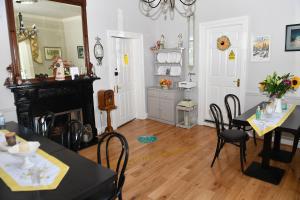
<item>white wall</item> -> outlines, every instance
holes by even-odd
[[[14,120],[16,121],[16,115],[14,103],[14,99],[12,94],[6,87],[2,86],[5,80],[8,76],[6,69],[6,68],[11,62],[10,51],[10,47],[9,43],[7,26],[6,15],[5,5],[4,0],[0,0],[0,27],[1,25],[0,34],[0,67],[0,96],[1,94],[0,103],[0,112],[3,113],[7,121]]]
[[[97,91],[101,89],[107,89],[108,78],[107,61],[104,56],[103,65],[99,67],[96,65],[96,61],[93,55],[93,49],[95,42],[95,38],[97,35],[102,38],[104,49],[107,49],[106,38],[106,30],[118,30],[117,11],[120,8],[124,16],[123,23],[124,31],[141,33],[144,35],[145,59],[146,86],[152,85],[152,54],[149,48],[155,42],[153,31],[154,33],[154,23],[149,19],[141,15],[139,11],[138,4],[136,1],[130,1],[116,0],[108,2],[104,0],[89,0],[87,3],[87,12],[90,52],[91,61],[95,66],[97,75],[102,79],[94,83],[94,94],[95,114],[96,126],[100,131],[100,113],[97,107],[98,102],[97,99]],[[10,50],[7,26],[5,4],[4,0],[0,0],[0,23],[2,28],[0,30],[0,79],[4,83],[5,78],[7,77],[6,68],[11,62],[9,48]],[[5,116],[8,120],[16,120],[16,116],[13,96],[11,92],[3,86],[0,86],[0,94],[6,98],[0,98],[0,112],[4,112]]]
[[[300,76],[300,71],[298,68],[300,64],[299,52],[284,52],[285,25],[295,23],[299,23],[300,16],[299,12],[300,4],[298,0],[236,0],[229,0],[225,1],[215,0],[197,0],[195,36],[196,47],[195,52],[195,67],[198,66],[198,30],[200,22],[247,15],[250,19],[249,35],[256,34],[267,34],[272,36],[271,47],[271,61],[266,63],[254,63],[248,62],[247,89],[247,106],[251,105],[258,100],[257,83],[267,75],[275,70],[279,72],[291,72]],[[186,19],[176,15],[174,21],[161,19],[157,21],[153,21],[145,17],[139,12],[138,1],[133,1],[115,0],[108,2],[104,0],[89,0],[87,3],[87,12],[91,63],[95,65],[97,75],[102,79],[94,83],[94,101],[97,127],[100,128],[100,114],[97,107],[97,101],[96,94],[98,90],[107,88],[107,72],[107,61],[105,56],[101,67],[96,66],[96,61],[93,55],[93,47],[95,43],[95,38],[97,35],[102,38],[104,49],[107,49],[106,38],[106,30],[118,30],[118,9],[120,8],[123,14],[123,23],[124,31],[141,33],[144,35],[145,59],[145,70],[146,86],[153,85],[152,66],[153,56],[149,49],[160,37],[161,33],[165,34],[166,38],[166,47],[172,47],[177,45],[177,34],[182,33],[185,39],[184,47],[187,47],[187,23]],[[0,24],[2,28],[0,30],[0,80],[4,81],[7,76],[5,68],[11,63],[7,29],[4,0],[0,0]],[[14,110],[13,97],[9,90],[1,86],[0,91],[5,98],[0,98],[0,112],[8,110],[5,114],[8,119],[16,119]],[[198,74],[197,67],[193,70]],[[300,99],[299,91],[298,95]]]
[[[106,50],[104,53],[103,66],[97,66],[96,63],[97,63],[93,55],[93,49],[95,42],[95,37],[98,36],[102,39],[102,43],[105,51],[107,48],[106,30],[118,30],[118,27],[124,27],[124,31],[131,32],[142,33],[144,37],[144,44],[145,52],[144,50],[145,70],[145,82],[146,87],[153,85],[153,78],[152,74],[153,64],[152,66],[153,59],[152,54],[149,48],[154,44],[155,38],[154,34],[153,34],[155,30],[154,26],[154,22],[147,18],[142,15],[139,10],[137,1],[133,1],[115,0],[108,2],[104,0],[88,0],[87,3],[87,16],[88,20],[89,40],[90,53],[91,57],[91,61],[95,66],[97,75],[102,79],[94,83],[94,96],[95,114],[96,124],[99,129],[100,125],[100,113],[97,107],[98,102],[97,97],[97,91],[101,89],[107,89],[108,85],[108,70],[107,68],[108,64]],[[120,13],[123,13],[123,20],[118,22],[118,14],[121,19]],[[103,116],[101,121],[105,120]],[[122,24],[118,26],[121,22]]]
[[[248,108],[255,104],[261,100],[257,87],[259,82],[264,79],[266,75],[276,71],[279,73],[285,73],[290,72],[300,76],[300,63],[299,52],[284,52],[285,38],[285,26],[288,24],[299,23],[300,16],[299,12],[300,2],[297,0],[288,0],[284,1],[280,0],[229,0],[225,1],[215,0],[198,0],[197,2],[195,20],[195,41],[196,45],[195,52],[195,70],[197,74],[202,72],[198,72],[199,58],[198,54],[199,52],[199,23],[204,22],[242,16],[249,16],[249,41],[248,49],[250,46],[250,39],[252,35],[257,35],[261,34],[266,35],[271,35],[271,58],[270,62],[256,63],[248,61],[247,66],[247,98],[245,107]],[[177,15],[174,21],[167,20],[167,21],[161,18],[157,22],[156,36],[158,37],[162,33],[166,35],[167,44],[172,44],[176,43],[178,33],[183,33],[185,37],[185,48],[187,44],[187,21]],[[300,91],[297,92],[297,97],[300,97]]]

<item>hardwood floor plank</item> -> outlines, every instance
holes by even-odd
[[[129,161],[126,172],[126,180],[123,191],[123,196],[125,200],[158,200],[162,199],[171,200],[225,199],[229,200],[234,199],[300,199],[300,154],[298,150],[292,163],[288,164],[272,161],[271,165],[283,168],[286,172],[282,182],[277,186],[251,178],[242,174],[240,170],[239,149],[231,145],[225,145],[213,168],[210,167],[211,162],[214,154],[216,143],[216,133],[214,128],[202,126],[196,126],[189,130],[175,127],[150,120],[135,120],[117,130],[128,139],[130,151]],[[258,145],[255,147],[251,139],[247,144],[247,166],[254,160],[260,162],[261,158],[258,155],[262,148],[262,141],[258,139]],[[96,146],[91,147],[80,151],[81,155],[96,162]],[[150,144],[142,144],[137,141],[137,137],[142,135],[155,135],[159,139],[155,142]],[[116,153],[118,149],[115,144],[111,146],[112,157],[116,159]],[[290,146],[283,146],[283,149],[291,150]]]

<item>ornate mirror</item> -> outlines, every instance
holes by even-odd
[[[53,76],[53,61],[59,57],[70,65],[78,67],[81,74],[91,74],[91,66],[89,58],[86,15],[86,0],[6,0],[7,15],[10,38],[12,61],[12,68],[14,83],[16,79],[29,80],[33,82],[37,81],[36,77],[43,74],[51,80]],[[68,68],[65,68],[65,75],[69,75]]]

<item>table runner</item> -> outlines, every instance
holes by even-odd
[[[293,105],[289,104],[287,110],[282,112],[283,113],[274,113],[270,116],[264,115],[263,114],[262,119],[258,120],[257,121],[255,113],[254,115],[253,115],[247,120],[251,126],[256,132],[259,136],[262,136],[267,133],[273,130],[281,125],[295,109],[296,105]]]
[[[24,191],[47,190],[52,190],[57,188],[61,181],[68,171],[69,167],[59,160],[40,149],[38,149],[36,154],[29,156],[30,160],[35,164],[33,168],[27,169],[21,169],[20,167],[23,161],[23,158],[13,155],[12,155],[7,152],[0,152],[0,177],[12,191]],[[5,142],[5,135],[6,130],[0,130],[0,142]],[[23,139],[17,136],[17,141],[22,141]]]

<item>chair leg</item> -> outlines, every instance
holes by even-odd
[[[254,129],[253,132],[253,138],[255,146],[257,146],[256,138],[256,134]]]
[[[246,141],[244,143],[243,150],[244,154],[243,152],[244,161],[246,164]]]
[[[241,170],[244,174],[244,167],[243,165],[244,161],[244,157],[243,159],[244,155],[243,157],[244,153],[244,142],[240,142],[240,158]]]
[[[218,156],[219,155],[220,147],[220,139],[218,138],[217,144],[214,157],[212,162],[211,165],[211,169],[213,167],[215,160]]]
[[[292,151],[292,155],[293,157],[296,152],[298,145],[299,139],[299,135],[297,135],[299,134],[295,135],[293,145]]]

